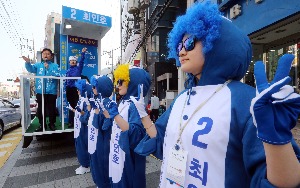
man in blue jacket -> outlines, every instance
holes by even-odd
[[[35,83],[36,94],[37,104],[38,102],[37,116],[39,120],[40,125],[35,131],[43,131],[42,125],[44,121],[45,131],[47,127],[46,124],[46,119],[43,118],[42,106],[43,106],[42,102],[44,97],[44,112],[45,114],[47,109],[49,117],[49,126],[50,130],[55,131],[56,113],[56,101],[58,89],[57,87],[58,83],[58,79],[46,78],[42,79],[40,78],[36,78]],[[47,48],[44,48],[41,53],[42,53],[42,62],[38,62],[34,64],[30,64],[30,59],[24,56],[21,56],[25,62],[25,67],[28,72],[33,73],[37,76],[59,76],[59,68],[57,63],[52,62],[53,54],[51,50]]]

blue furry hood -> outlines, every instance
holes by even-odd
[[[130,80],[128,86],[126,95],[123,96],[122,99],[127,100],[131,97],[130,96],[138,97],[138,85],[143,84],[143,93],[144,97],[146,96],[149,90],[151,83],[150,74],[143,69],[137,67],[133,67],[129,69],[129,74]]]
[[[83,96],[84,96],[86,91],[87,91],[86,88],[86,84],[87,86],[86,80],[82,79],[77,80],[75,81],[75,85],[78,91],[79,90],[80,91],[80,95]]]
[[[229,20],[221,15],[216,4],[207,2],[205,3],[195,3],[192,7],[188,9],[185,15],[178,17],[172,30],[169,34],[168,44],[169,50],[168,58],[175,58],[177,66],[180,66],[179,58],[176,51],[178,44],[182,39],[185,34],[193,35],[202,42],[205,60],[204,65],[200,79],[198,83],[194,83],[194,75],[188,74],[189,81],[189,86],[202,85],[210,85],[221,84],[230,79],[235,80],[241,80],[248,69],[252,56],[252,48],[251,43],[247,35],[245,34],[239,29]]]
[[[112,94],[114,87],[112,82],[110,78],[105,75],[101,75],[99,76],[92,76],[90,80],[91,81],[91,85],[96,87],[98,93],[100,93],[103,98],[110,97]]]

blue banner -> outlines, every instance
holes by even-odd
[[[67,46],[68,48],[67,41],[67,35],[60,35],[60,60],[61,60],[60,64],[60,68],[61,76],[65,76],[68,66]],[[57,100],[57,106],[59,111],[60,119],[62,118],[62,106],[63,104],[64,120],[66,122],[68,122],[68,112],[69,110],[65,107],[67,106],[66,93],[65,87],[63,87],[63,91],[60,92],[60,95]],[[63,96],[63,100],[61,103],[61,96]]]
[[[90,12],[77,9],[69,7],[63,6],[62,7],[62,17],[66,19],[71,19],[79,21],[97,25],[108,27],[111,27],[112,25],[112,18],[107,16],[102,15]]]
[[[78,63],[80,60],[81,52],[84,47],[88,48],[86,53],[85,58],[82,75],[86,76],[89,78],[93,75],[97,75],[98,73],[98,62],[97,47],[98,41],[90,39],[81,38],[81,37],[72,36],[68,36],[68,57],[71,56],[77,56],[78,58]],[[91,41],[91,44],[89,44],[82,41]],[[68,67],[69,69],[69,65],[68,63]]]

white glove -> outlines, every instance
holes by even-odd
[[[105,111],[106,110],[103,103],[103,99],[100,93],[99,92],[100,97],[96,99],[97,102],[102,111]]]
[[[134,104],[138,111],[140,118],[142,118],[149,115],[148,114],[147,112],[146,112],[144,100],[143,93],[143,84],[142,84],[138,86],[138,101],[134,96],[130,96],[130,98]]]
[[[89,100],[87,96],[87,92],[85,92],[85,98],[84,96],[82,100],[86,103],[86,105],[90,105]]]
[[[66,106],[66,108],[72,111],[74,111],[74,110],[71,106],[69,102],[68,101],[68,106]]]

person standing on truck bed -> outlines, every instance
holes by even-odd
[[[57,79],[48,78],[44,78],[42,83],[41,78],[36,78],[35,82],[36,94],[37,104],[38,102],[37,116],[39,120],[40,126],[34,131],[42,131],[43,119],[42,106],[42,96],[44,99],[44,113],[48,110],[49,120],[49,127],[51,131],[55,131],[56,113],[56,101],[58,89],[57,90],[58,83]],[[28,72],[33,73],[37,76],[59,76],[59,68],[58,64],[51,61],[53,58],[53,54],[51,50],[47,48],[44,48],[41,53],[42,55],[42,62],[37,62],[31,65],[30,59],[24,56],[21,56],[25,62],[25,67]],[[44,120],[44,127],[46,131],[47,126],[46,121],[46,117]]]

